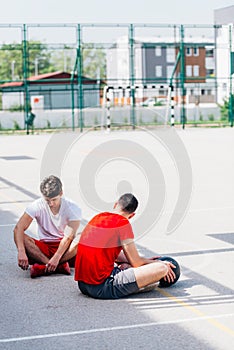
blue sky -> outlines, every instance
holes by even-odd
[[[164,0],[160,1],[154,0],[118,0],[114,1],[106,0],[34,0],[0,0],[0,23],[157,23],[206,24],[213,24],[213,10],[219,8],[234,5],[233,0]]]

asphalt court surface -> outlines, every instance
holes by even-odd
[[[55,135],[0,136],[0,229],[1,235],[0,288],[1,294],[0,349],[143,349],[234,349],[234,276],[233,272],[234,256],[234,187],[233,183],[234,173],[234,130],[228,128],[220,129],[196,129],[176,130],[186,150],[192,170],[192,191],[190,201],[184,213],[183,219],[171,234],[166,233],[181,187],[188,186],[189,182],[179,183],[182,177],[190,176],[188,163],[182,176],[176,167],[187,161],[184,156],[173,159],[172,152],[149,133],[142,130],[130,131],[116,131],[106,134],[102,131],[85,133],[81,138],[79,133],[69,133],[57,139]],[[139,212],[133,224],[136,235],[136,242],[141,253],[147,256],[158,254],[172,256],[180,262],[182,273],[181,278],[175,286],[168,289],[158,289],[119,300],[95,300],[81,295],[72,276],[55,275],[32,280],[28,274],[17,267],[17,257],[12,231],[15,224],[27,205],[39,196],[39,185],[41,176],[54,172],[62,178],[65,195],[77,201],[82,208],[84,220],[93,216],[98,205],[96,196],[93,204],[89,186],[79,189],[79,173],[85,170],[84,163],[88,159],[91,163],[88,168],[95,179],[95,192],[105,201],[99,203],[101,208],[106,204],[106,210],[111,210],[112,200],[123,190],[132,189],[140,200]],[[110,161],[102,163],[99,146],[105,144],[111,155],[114,141],[132,142],[144,148],[145,155],[151,152],[160,165],[166,193],[162,208],[155,221],[144,213],[145,209],[153,212],[153,207],[147,207],[151,191],[155,190],[149,170],[142,160],[132,162],[115,153]],[[150,222],[150,228],[144,235],[137,231],[141,218]],[[36,224],[32,224],[29,232],[36,237]],[[190,188],[185,191],[190,198]]]

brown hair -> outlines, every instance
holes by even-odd
[[[43,180],[40,185],[40,190],[43,196],[51,198],[58,196],[62,191],[62,185],[61,180],[57,177],[53,175],[51,175]]]

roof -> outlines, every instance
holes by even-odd
[[[234,5],[230,5],[232,6],[229,6],[217,9],[214,10],[214,23],[218,25],[226,25],[233,24],[234,22],[234,17],[233,19],[234,13]]]
[[[47,73],[29,77],[27,81],[28,81],[30,85],[33,84],[43,85],[44,84],[70,84],[71,79],[73,74],[61,71],[57,71],[55,72]],[[16,87],[20,87],[24,85],[24,81],[20,81],[8,82],[0,85],[0,88]],[[97,80],[88,78],[89,77],[82,76],[82,84],[97,84]],[[77,74],[74,74],[74,81],[78,82],[77,81],[77,77],[78,78]]]
[[[136,37],[134,38],[134,42],[138,44],[163,44],[167,45],[168,44],[179,45],[181,39],[177,34],[176,41],[174,36],[164,36],[140,37]],[[185,36],[184,39],[184,43],[188,44],[207,45],[213,44],[213,46],[215,42],[213,37],[199,36],[200,37],[190,36]],[[122,36],[117,39],[116,44],[117,42],[117,47],[122,44],[127,45],[129,40],[127,36]]]

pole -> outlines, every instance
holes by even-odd
[[[110,111],[110,107],[111,105],[109,95],[106,100],[107,110],[107,121],[106,119],[107,132],[109,133],[111,129],[111,122]]]
[[[28,119],[30,106],[29,105],[29,100],[28,81],[28,56],[27,37],[27,28],[25,24],[23,26],[23,43],[22,41],[23,47],[23,72],[24,92],[24,104],[25,102],[24,111],[24,122],[26,126],[27,134],[29,134],[29,126],[27,122]]]
[[[74,86],[74,79],[75,73],[77,70],[78,51],[78,49],[77,48],[76,54],[76,58],[74,66],[71,77],[71,94],[72,102],[71,100],[72,104],[72,131],[75,131],[75,117],[74,113],[75,105]]]
[[[15,61],[14,59],[11,63],[12,78],[13,81],[15,78]]]
[[[181,52],[179,51],[177,55],[175,65],[174,65],[172,73],[170,79],[169,86],[171,93],[170,99],[171,121],[171,126],[174,126],[175,118],[175,101],[174,96],[175,98],[175,92],[173,82],[173,78],[176,72],[177,67],[181,58]]]
[[[182,100],[181,119],[183,130],[185,127],[186,118],[185,101],[185,95],[186,97],[185,90],[185,85],[184,87],[185,81],[185,61],[184,42],[184,28],[182,24],[180,28],[181,30],[181,40],[180,44],[181,60],[181,80],[180,78],[181,84],[181,90]]]
[[[174,110],[175,105],[174,96],[175,96],[174,92],[174,88],[173,84],[170,85],[171,93],[171,126],[174,126],[175,120],[175,108]]]
[[[230,69],[229,86],[229,118],[230,126],[233,127],[233,100],[232,83],[233,65],[232,60],[233,56],[232,51],[232,45],[233,25],[231,24],[229,24],[229,49],[230,65]]]
[[[214,51],[215,67],[215,78],[214,76],[215,82],[215,103],[218,104],[218,88],[217,71],[217,43],[218,31],[218,27],[216,24],[214,27],[214,41],[215,45],[214,47],[215,53]]]
[[[134,69],[135,71],[134,62],[134,28],[133,24],[130,24],[129,34],[130,54],[129,60],[130,66],[130,86],[131,106],[131,112],[130,116],[131,122],[133,129],[135,129],[135,85],[134,87],[135,82]]]
[[[38,58],[35,58],[35,76],[39,75],[38,74]]]
[[[83,72],[82,53],[81,34],[81,26],[82,25],[78,24],[78,64],[77,68],[78,68],[77,72],[78,76],[78,84],[79,102],[79,118],[80,132],[83,132],[83,96],[82,77]]]

